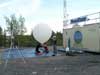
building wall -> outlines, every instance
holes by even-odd
[[[63,40],[63,44],[65,48],[68,46],[68,40],[70,37],[70,44],[71,48],[82,49],[89,51],[96,52],[100,52],[100,24],[98,23],[94,23],[96,24],[86,25],[83,27],[81,27],[77,25],[72,28],[68,29],[64,29]],[[75,41],[75,32],[77,32],[77,31],[81,32],[82,36],[82,39],[80,43],[80,40],[78,41],[79,42]],[[79,39],[80,39],[80,38],[76,37]]]

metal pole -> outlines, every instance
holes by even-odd
[[[10,47],[8,54],[7,53],[7,58],[4,65],[4,70],[6,70],[9,59],[10,54],[11,50],[11,49]]]
[[[7,66],[9,59],[10,53],[13,48],[13,40],[14,38],[13,33],[13,29],[12,27],[11,34],[11,41],[10,48],[8,53],[7,58],[4,65],[4,72],[5,70],[7,67]]]
[[[66,0],[63,0],[63,27],[67,25],[67,21],[66,23],[67,19],[67,4]]]
[[[100,11],[99,13],[99,24],[100,22]]]
[[[26,63],[25,59],[21,51],[17,48],[19,55],[23,56],[22,57],[22,59],[24,63],[25,65]]]

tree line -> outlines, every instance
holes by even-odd
[[[11,42],[13,42],[13,43],[18,45],[20,47],[35,47],[37,44],[38,43],[35,39],[33,35],[33,33],[32,31],[30,35],[24,35],[27,31],[25,27],[25,18],[21,16],[18,18],[14,15],[12,15],[9,17],[5,16],[4,18],[5,18],[6,25],[6,29],[3,30],[1,26],[0,29],[0,47],[10,47],[11,46]],[[60,45],[61,47],[62,43],[62,34],[63,33],[59,32],[54,33],[53,31],[54,36],[55,34],[57,38],[56,37],[57,41],[57,45]],[[52,45],[52,41],[51,43],[52,38],[51,40],[52,36],[48,41],[47,43],[48,45]]]

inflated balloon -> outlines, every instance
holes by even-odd
[[[47,41],[48,41],[52,34],[52,31],[50,27],[46,24],[39,24],[35,26],[33,30],[33,35],[35,39],[39,42],[43,44],[44,43]]]

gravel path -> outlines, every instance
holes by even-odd
[[[4,67],[4,65],[3,61],[1,65],[0,63],[0,75],[100,75],[100,55],[96,55],[85,53],[83,54],[78,54],[74,56],[65,56],[65,54],[57,56],[44,57],[30,58],[25,58],[26,62],[27,63],[23,63],[22,59],[13,59],[9,60],[8,64],[6,69],[2,68]]]

